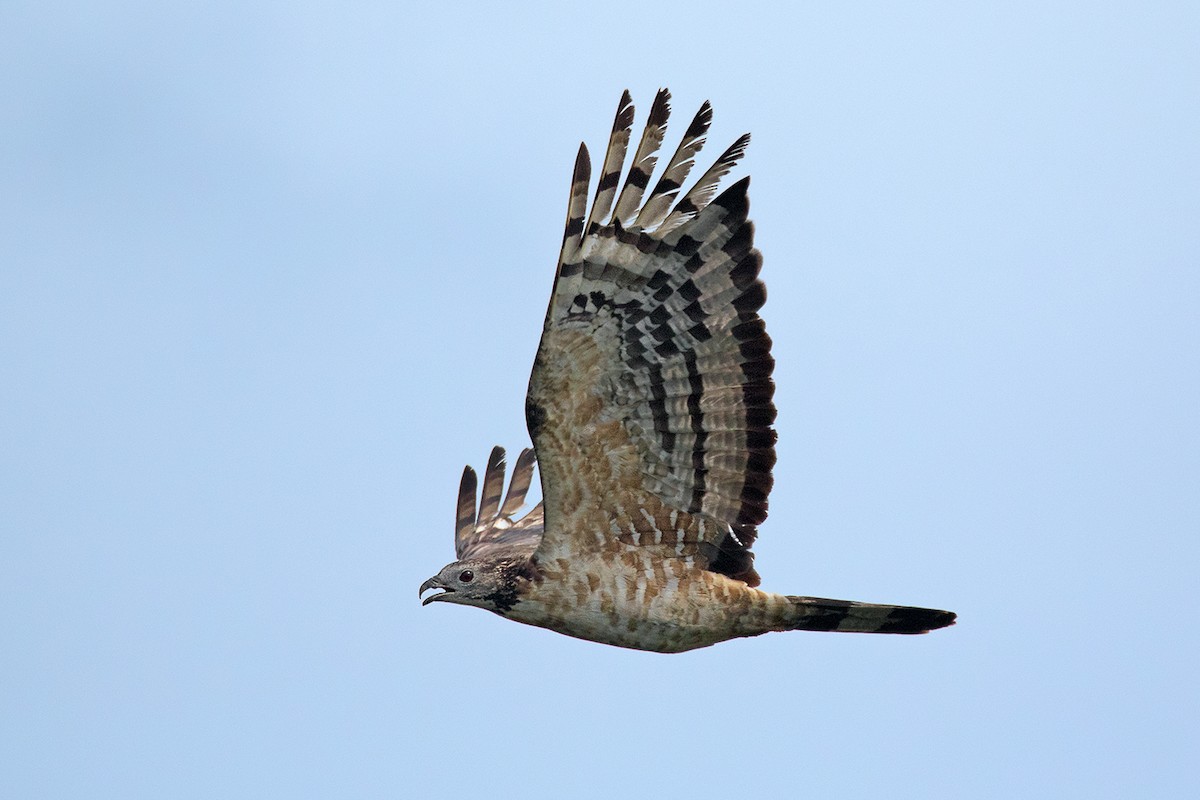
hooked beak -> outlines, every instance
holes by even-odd
[[[434,576],[423,583],[419,590],[419,597],[425,593],[428,589],[441,589],[444,591],[429,596],[422,601],[422,606],[428,605],[431,602],[445,598],[449,594],[454,591],[445,586],[439,581],[438,576]]]

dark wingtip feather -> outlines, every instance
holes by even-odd
[[[739,218],[744,218],[749,208],[748,192],[750,181],[750,176],[745,176],[732,184],[713,199],[712,204],[725,208],[730,215]]]
[[[487,467],[485,473],[494,471],[502,465],[505,460],[506,452],[504,448],[500,446],[494,446],[489,456]]]
[[[684,138],[698,137],[706,133],[711,124],[713,113],[711,103],[707,100],[705,100],[690,124],[685,134]]]
[[[666,124],[670,114],[670,103],[671,95],[669,89],[665,88],[661,88],[657,92],[649,114],[647,124],[657,126]]]
[[[622,93],[618,106],[618,111],[614,123],[613,130],[618,130],[631,124],[634,116],[634,108],[630,91],[626,88]]]

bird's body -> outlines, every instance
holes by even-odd
[[[467,468],[460,489],[455,561],[421,587],[444,590],[428,599],[482,606],[508,618],[597,642],[644,650],[677,652],[764,632],[796,629],[918,633],[953,623],[952,612],[788,596],[760,591],[750,548],[766,515],[775,445],[771,344],[758,312],[765,298],[743,179],[713,200],[717,184],[742,154],[749,137],[737,140],[677,203],[675,199],[707,132],[712,110],[704,103],[653,191],[643,200],[670,110],[664,90],[656,99],[622,190],[616,194],[634,113],[627,92],[622,98],[590,214],[586,205],[590,168],[585,147],[577,160],[558,270],[527,394],[526,415],[540,473],[544,501],[523,518],[514,518],[532,478],[534,452],[522,452],[503,506],[504,453],[496,447],[489,462],[477,513],[475,473]]]
[[[719,574],[690,567],[682,562],[662,559],[653,554],[631,546],[623,552],[539,564],[540,580],[531,581],[521,600],[506,614],[508,618],[581,638],[621,647],[662,652],[680,652],[710,645],[729,639],[788,629],[794,606],[782,595],[766,593]]]

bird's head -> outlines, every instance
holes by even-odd
[[[500,613],[509,610],[518,600],[521,571],[508,561],[492,562],[475,559],[452,562],[420,586],[419,596],[431,589],[440,589],[441,591],[424,598],[421,605],[441,601],[479,607]]]

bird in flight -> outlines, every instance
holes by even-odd
[[[495,447],[486,467],[478,509],[476,472],[465,468],[458,495],[454,561],[420,586],[423,605],[438,601],[484,608],[510,619],[591,641],[647,651],[680,652],[768,632],[798,630],[917,634],[954,624],[954,612],[771,593],[761,590],[750,549],[767,514],[776,446],[772,344],[759,313],[766,296],[748,215],[747,177],[715,196],[719,183],[746,151],[750,135],[739,137],[680,198],[681,190],[711,125],[712,107],[704,102],[660,176],[648,192],[670,113],[669,91],[659,90],[624,179],[620,179],[633,130],[634,108],[628,91],[622,94],[590,210],[587,202],[591,168],[587,147],[581,144],[572,176],[566,226],[548,309],[528,388],[525,411],[533,447],[519,454],[505,495],[505,452]],[[544,500],[519,518],[537,461]]]

